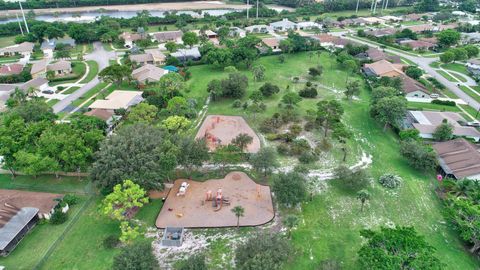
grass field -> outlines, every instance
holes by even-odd
[[[109,84],[102,82],[101,82],[87,92],[82,96],[76,100],[72,102],[72,105],[77,107],[87,100],[89,98],[94,95],[101,90],[107,86]]]
[[[469,73],[467,69],[463,64],[457,63],[449,63],[447,64],[442,64],[441,66],[442,68],[458,72],[463,74],[469,76]]]
[[[75,87],[71,87],[67,90],[64,92],[62,93],[65,94],[70,94],[74,92],[79,89],[81,88],[76,86]]]
[[[15,36],[14,38],[14,36],[11,36],[7,37],[0,37],[0,46],[1,48],[13,45],[15,44],[14,41]]]
[[[88,75],[79,83],[87,83],[91,81],[98,73],[99,72],[99,68],[97,62],[96,62],[92,60],[89,60],[85,62],[87,63],[89,67],[89,70]]]
[[[50,106],[53,106],[61,100],[56,99],[52,99],[48,101],[47,100],[47,104]]]
[[[412,102],[408,102],[407,106],[409,110],[410,109],[426,110],[439,111],[446,111],[459,112],[460,110],[458,107],[454,106],[450,106],[435,104],[430,103]]]
[[[477,94],[471,90],[467,87],[463,85],[460,85],[459,88],[464,92],[477,101],[480,102],[480,95]]]
[[[448,80],[448,81],[453,82],[458,82],[458,80],[452,76],[450,75],[446,72],[442,70],[438,70],[436,71]]]

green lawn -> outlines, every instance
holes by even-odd
[[[466,105],[458,105],[461,107],[471,115],[478,120],[480,119],[480,113],[476,110],[470,106]]]
[[[372,198],[364,212],[360,212],[360,205],[354,194],[348,194],[338,189],[332,185],[328,185],[327,191],[315,197],[312,202],[305,203],[301,215],[301,224],[293,234],[293,241],[301,252],[294,259],[287,269],[314,269],[321,261],[330,259],[340,261],[343,269],[356,269],[355,261],[357,252],[361,245],[362,239],[359,234],[359,230],[366,228],[376,229],[383,225],[406,225],[413,226],[437,249],[436,254],[448,269],[477,269],[480,263],[465,251],[463,246],[458,237],[444,221],[441,211],[441,205],[433,191],[436,181],[433,174],[423,175],[413,170],[399,154],[399,146],[395,137],[391,132],[384,133],[379,125],[369,117],[368,106],[368,94],[363,90],[362,101],[349,104],[344,103],[347,123],[351,126],[357,136],[366,139],[357,141],[365,151],[373,156],[373,163],[369,171],[375,180],[384,173],[394,173],[399,175],[404,179],[403,184],[398,191],[388,191],[375,182],[369,188]]]
[[[430,103],[412,102],[408,102],[408,106],[407,104],[408,109],[426,110],[439,111],[448,111],[459,112],[460,110],[458,107],[454,106],[450,106],[435,104]]]
[[[446,72],[442,70],[438,70],[436,71],[448,80],[448,81],[453,82],[458,82],[458,80],[450,75]]]
[[[468,71],[466,67],[462,64],[456,63],[449,63],[447,64],[442,64],[441,66],[442,68],[458,72],[468,76],[470,76]]]
[[[98,73],[99,72],[99,68],[97,62],[93,61],[94,60],[89,60],[85,62],[87,63],[89,67],[89,71],[88,74],[85,79],[80,82],[81,83],[87,83],[91,81]]]
[[[107,86],[109,84],[102,82],[101,82],[87,92],[82,96],[76,100],[72,102],[72,105],[77,107],[87,100],[89,98]]]
[[[86,194],[92,187],[88,180],[84,178],[70,177],[62,176],[56,179],[55,176],[49,175],[43,175],[36,178],[29,176],[18,176],[12,179],[11,175],[0,174],[0,188],[5,189],[14,189],[27,190],[48,192],[73,193]]]
[[[81,88],[79,87],[78,87],[74,86],[76,87],[71,87],[67,90],[64,92],[62,93],[65,94],[70,94],[74,92],[79,89]]]
[[[99,210],[101,199],[97,198],[87,209],[79,220],[72,228],[63,240],[58,246],[41,269],[111,269],[111,265],[113,261],[113,257],[118,253],[118,249],[108,249],[103,246],[103,240],[110,235],[114,235],[118,236],[120,233],[118,222],[113,221],[102,214]],[[147,226],[153,226],[162,205],[161,200],[153,200],[139,211],[135,218],[141,220]],[[140,241],[144,240],[143,236]]]
[[[0,37],[0,48],[6,47],[9,46],[14,45],[15,36],[10,36],[8,37]]]
[[[464,92],[477,101],[480,102],[480,96],[471,90],[467,87],[463,85],[460,85],[459,88]]]
[[[50,106],[53,106],[61,100],[56,99],[52,99],[48,101],[47,100],[47,104]]]

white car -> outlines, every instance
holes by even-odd
[[[439,98],[439,94],[433,93],[434,94],[430,94],[430,96],[432,99],[436,99]]]

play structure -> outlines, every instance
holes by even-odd
[[[182,182],[182,183],[177,194],[175,195],[178,196],[185,196],[185,194],[189,185],[187,182]]]
[[[183,244],[184,229],[179,227],[168,227],[166,228],[165,228],[161,243],[164,246],[174,246],[179,247]]]
[[[257,226],[270,222],[274,217],[274,212],[270,188],[267,186],[257,184],[246,174],[242,172],[231,172],[222,179],[211,179],[203,182],[199,182],[191,180],[179,179],[175,181],[172,191],[180,190],[183,187],[188,187],[188,192],[183,192],[181,196],[176,192],[170,192],[165,201],[156,221],[157,228],[177,227],[178,228],[200,228],[223,227],[234,227],[237,223],[237,219],[231,210],[234,206],[242,206],[245,210],[244,216],[240,220],[240,226]]]
[[[223,204],[228,205],[230,205],[230,201],[229,198],[223,196],[222,190],[223,189],[219,188],[214,198],[211,190],[207,191],[206,196],[204,203],[210,201],[212,201],[212,206],[214,209],[214,211],[218,211],[222,209]]]
[[[196,136],[196,139],[205,139],[208,147],[213,152],[218,146],[230,144],[232,140],[240,134],[243,133],[247,134],[253,138],[252,143],[244,150],[249,153],[256,153],[260,148],[260,141],[257,135],[242,117],[238,116],[210,115],[205,118]]]

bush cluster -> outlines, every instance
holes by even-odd
[[[383,187],[393,189],[397,188],[401,183],[402,179],[400,176],[392,174],[384,174],[379,178],[379,182]]]

